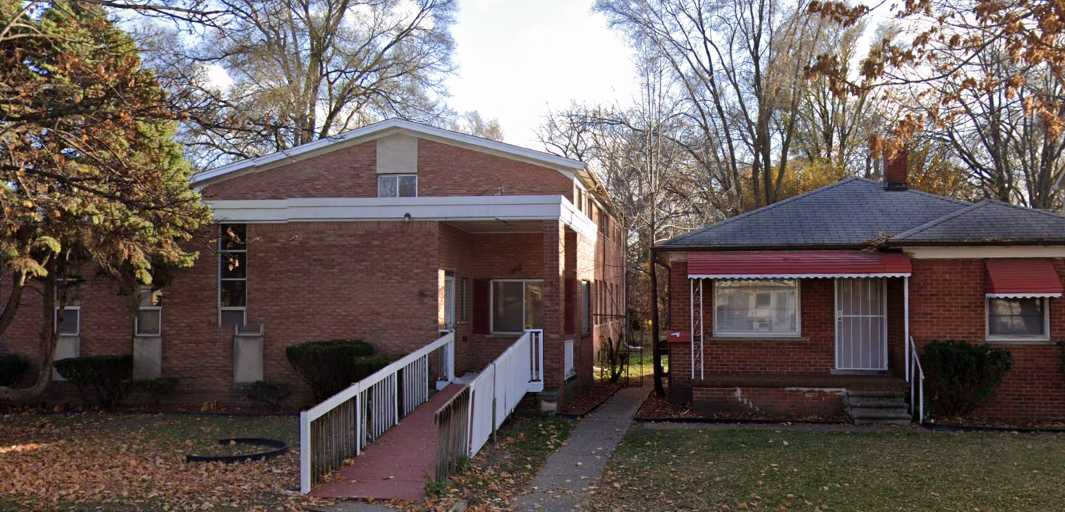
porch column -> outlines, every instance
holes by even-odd
[[[566,237],[565,232],[565,225],[558,221],[544,221],[543,226],[543,254],[544,262],[543,283],[544,375],[545,391],[555,389],[559,390],[560,395],[564,379],[563,375],[564,355],[563,343],[565,338],[564,327],[564,314],[566,306],[564,287]]]
[[[903,342],[905,358],[905,371],[906,381],[910,382],[910,373],[911,369],[910,358],[911,357],[910,350],[909,317],[909,276],[904,276],[904,289],[903,293],[904,297],[904,310],[903,314],[904,318],[904,338]]]

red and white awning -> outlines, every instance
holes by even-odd
[[[690,279],[788,279],[909,277],[912,269],[910,260],[905,254],[852,250],[798,250],[794,251],[737,251],[689,252],[687,256],[687,268]]]
[[[987,296],[999,298],[1061,297],[1064,291],[1060,276],[1056,270],[1052,261],[1048,259],[988,259],[985,264],[987,271]]]

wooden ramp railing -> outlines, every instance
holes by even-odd
[[[439,379],[454,380],[454,333],[448,333],[418,350],[407,355],[313,407],[300,413],[300,489],[306,495],[325,475],[341,466],[345,460],[358,455],[361,451],[429,399],[429,386]]]
[[[438,447],[437,480],[442,482],[453,470],[462,458],[473,458],[514,410],[527,393],[543,391],[543,330],[526,330],[518,340],[487,366],[455,397],[437,411],[434,418],[438,429],[440,443]]]

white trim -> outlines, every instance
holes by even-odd
[[[1025,246],[903,246],[902,250],[913,259],[972,259],[995,258],[1058,258],[1065,257],[1065,246]]]
[[[1062,297],[1062,293],[985,293],[986,298],[1058,298]]]
[[[542,292],[544,279],[532,278],[528,279],[516,278],[508,278],[504,279],[490,279],[490,299],[489,303],[490,313],[490,335],[520,335],[529,330],[542,330],[542,327],[535,327],[531,329],[525,329],[527,311],[525,305],[525,285],[531,282],[540,283]],[[522,283],[522,307],[523,313],[522,326],[522,330],[518,331],[496,331],[494,324],[494,289],[497,282],[501,283],[510,282],[518,282]]]
[[[1050,313],[1051,305],[1048,297],[1008,297],[1011,298],[1039,298],[1042,303],[1043,311],[1043,333],[1038,335],[992,335],[990,332],[989,304],[990,300],[997,298],[1008,298],[1006,297],[993,297],[989,296],[985,297],[984,303],[985,311],[984,317],[985,329],[985,341],[992,342],[1045,342],[1050,340]]]
[[[783,279],[787,280],[810,279],[838,279],[893,278],[910,277],[911,273],[869,273],[867,274],[747,274],[743,275],[725,274],[689,274],[689,279],[733,280],[778,280]]]
[[[516,195],[512,196],[434,196],[387,198],[296,198],[269,200],[210,200],[205,202],[212,208],[216,223],[252,224],[256,223],[351,221],[404,221],[407,215],[413,220],[452,221],[492,221],[559,220],[590,241],[598,239],[598,226],[562,195]]]
[[[781,338],[790,338],[801,337],[802,333],[802,316],[801,299],[802,291],[801,282],[796,279],[785,279],[788,281],[795,281],[793,286],[795,293],[796,323],[794,331],[784,332],[774,332],[770,333],[762,332],[728,331],[722,331],[717,328],[720,324],[717,316],[719,300],[718,294],[720,286],[712,285],[713,309],[713,319],[712,334],[714,337],[733,338],[770,339]],[[704,300],[701,292],[700,297],[700,314],[702,314],[702,301]],[[690,282],[695,281],[690,278]]]
[[[582,162],[518,146],[399,119],[389,119],[357,129],[285,150],[258,157],[237,162],[199,173],[190,178],[191,185],[202,186],[223,177],[232,177],[249,172],[260,171],[357,143],[379,138],[394,132],[406,132],[429,140],[466,147],[504,157],[548,166],[571,178],[575,177],[577,171],[586,170],[586,165]]]

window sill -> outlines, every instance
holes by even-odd
[[[766,342],[782,341],[789,342],[809,341],[809,338],[802,336],[734,336],[722,335],[720,336],[711,336],[708,341],[743,341]]]
[[[999,338],[986,338],[985,342],[989,344],[1002,345],[1056,345],[1057,343],[1049,339],[1043,339],[1005,338],[1007,339]]]

